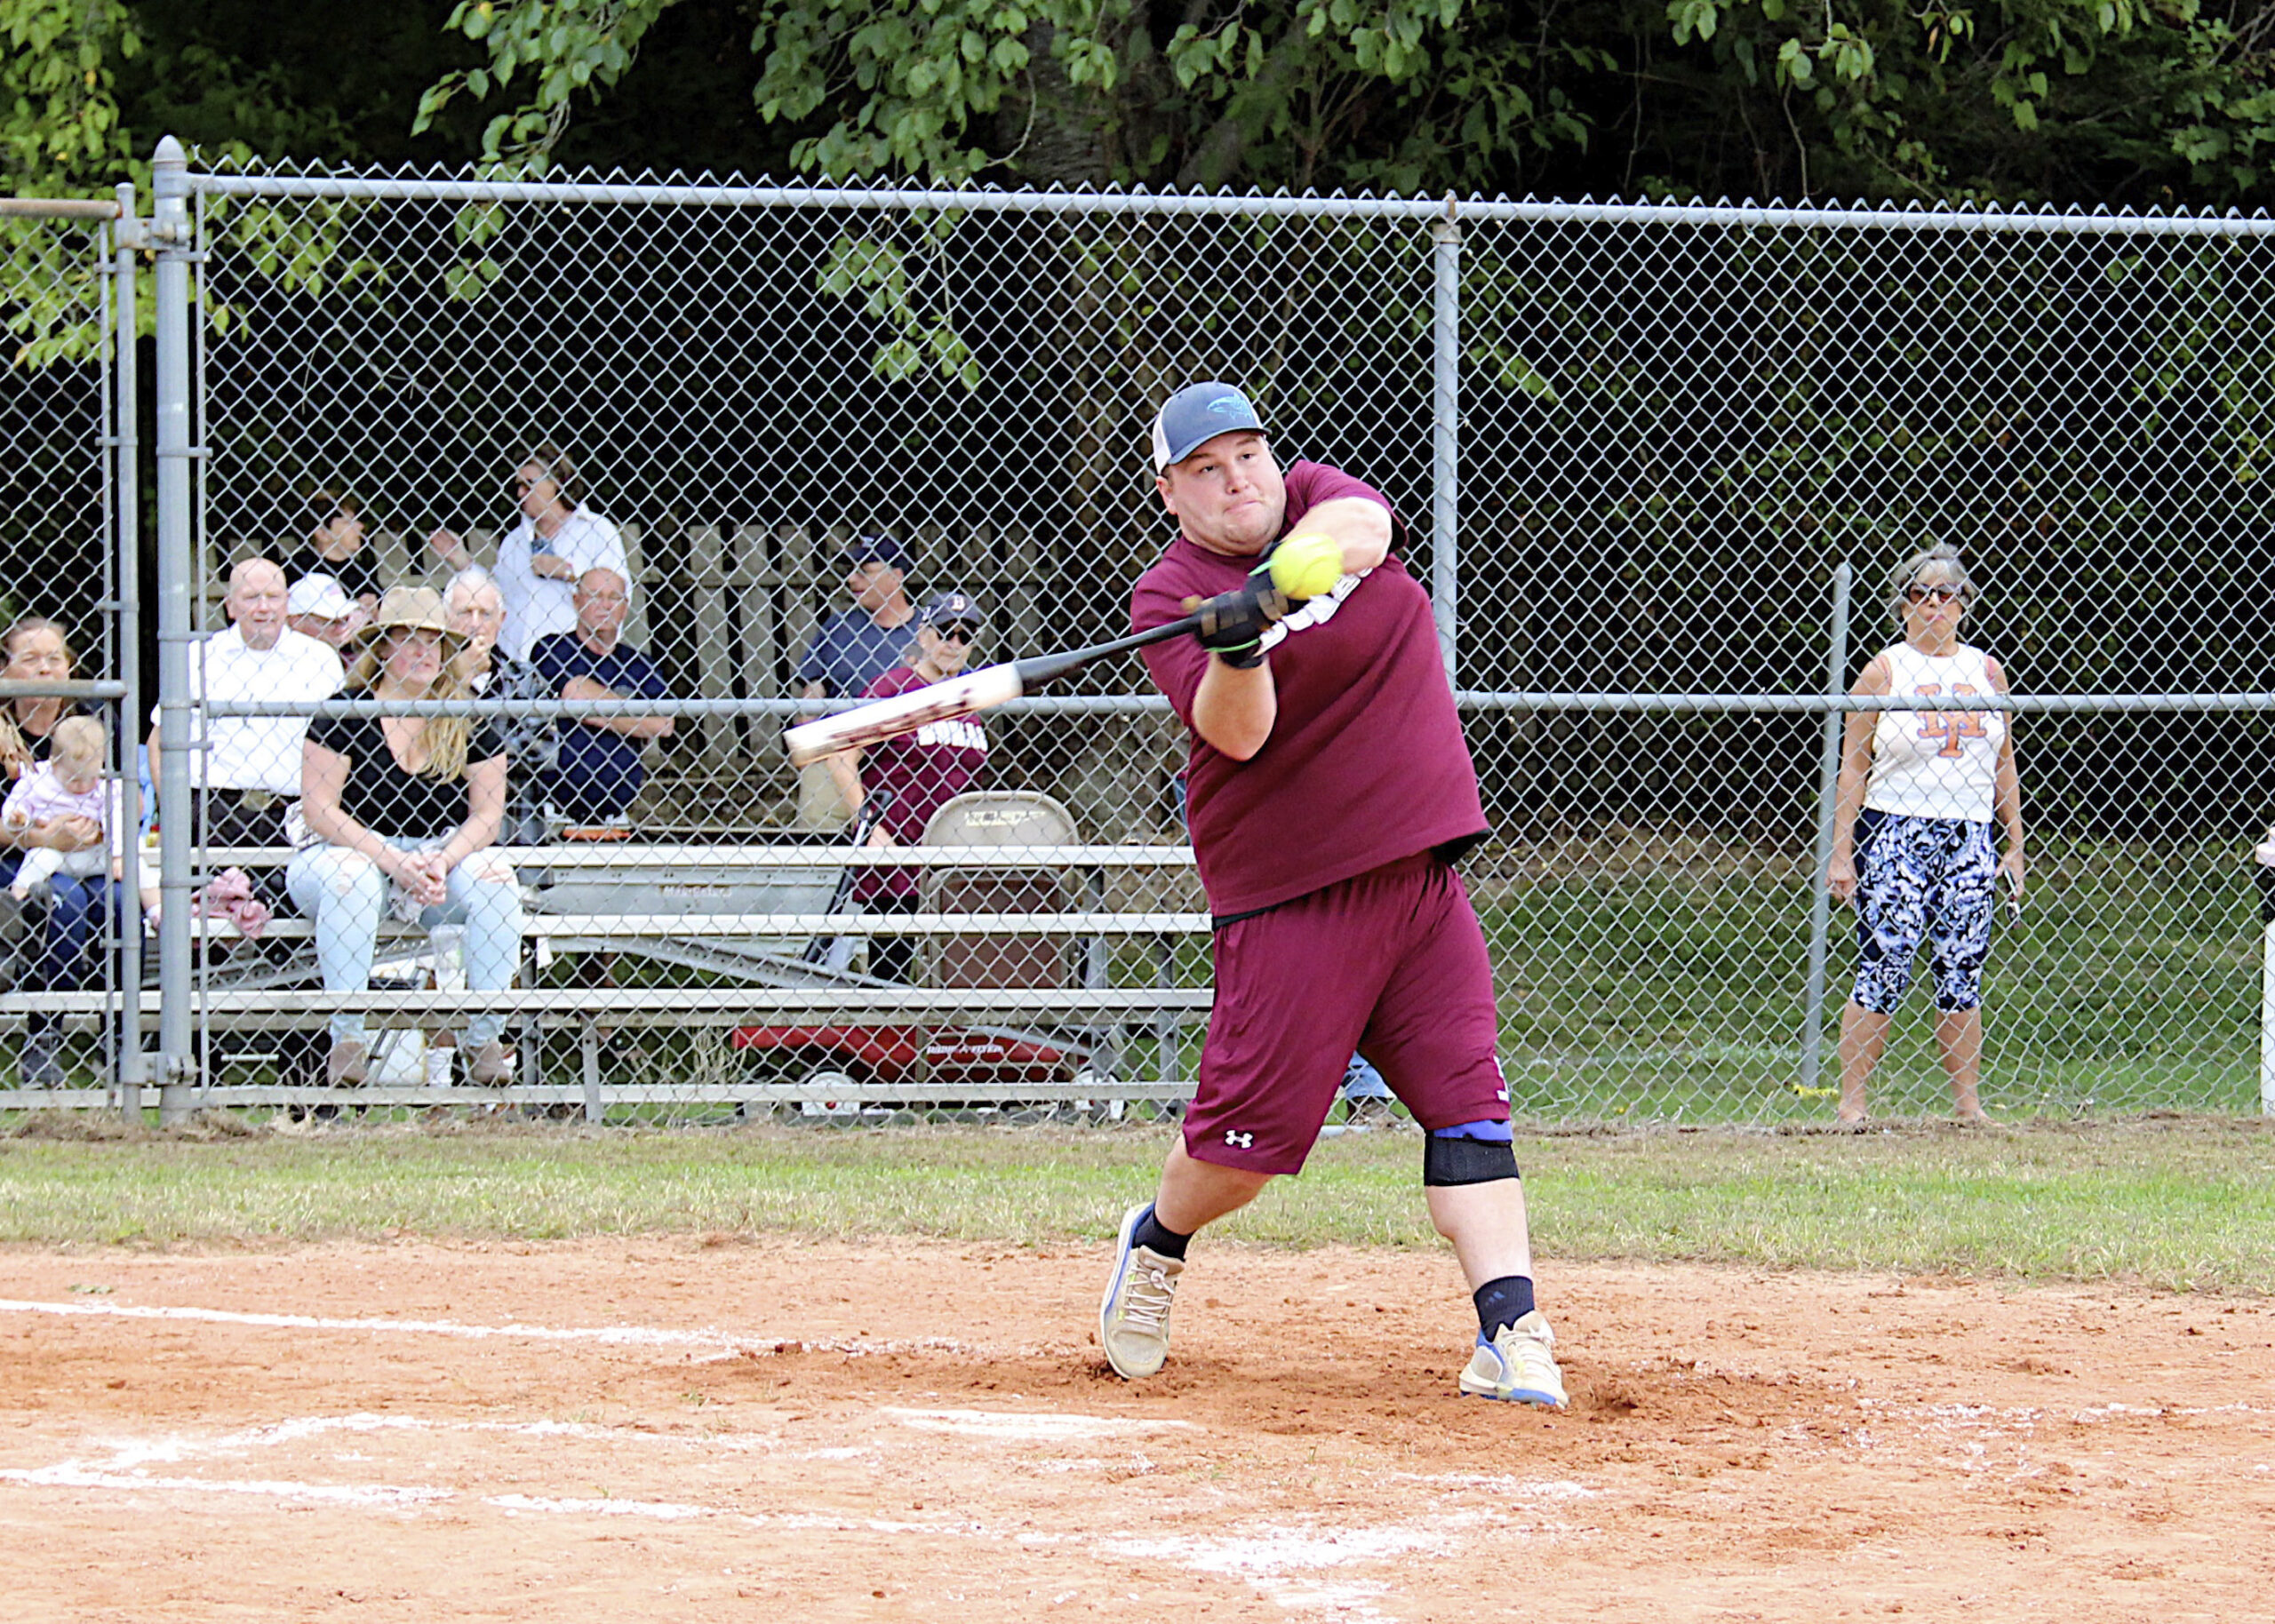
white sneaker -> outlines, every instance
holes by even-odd
[[[1561,1409],[1569,1403],[1561,1371],[1553,1356],[1553,1334],[1545,1318],[1537,1309],[1500,1331],[1490,1342],[1481,1338],[1472,1359],[1459,1378],[1459,1390],[1465,1395]]]
[[[1128,1381],[1156,1374],[1165,1361],[1169,1342],[1169,1321],[1176,1285],[1185,1262],[1132,1244],[1133,1230],[1151,1203],[1140,1203],[1126,1211],[1120,1227],[1115,1257],[1100,1309],[1099,1341],[1114,1371]]]

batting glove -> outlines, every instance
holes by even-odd
[[[1188,601],[1187,612],[1199,612],[1202,618],[1195,641],[1235,668],[1250,669],[1261,664],[1265,657],[1260,642],[1262,633],[1289,612],[1290,601],[1272,582],[1268,564],[1258,563],[1242,585],[1204,601]]]

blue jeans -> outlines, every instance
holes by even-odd
[[[313,921],[318,961],[329,992],[368,990],[379,925],[387,913],[391,881],[371,858],[346,848],[320,844],[293,856],[286,870],[286,886],[296,905]],[[497,991],[511,986],[518,962],[524,913],[514,870],[501,851],[493,847],[473,854],[448,872],[446,904],[422,910],[419,923],[430,931],[442,925],[463,922],[466,982],[470,991]],[[329,1029],[333,1042],[364,1042],[365,1021],[358,1012],[333,1014]],[[470,1018],[465,1033],[474,1047],[499,1039],[505,1017],[489,1013]],[[429,848],[436,843],[390,839],[388,844],[404,852]]]
[[[107,914],[115,929],[121,927],[121,887],[106,875],[82,878],[57,872],[47,881],[52,901],[45,919],[42,943],[32,975],[18,983],[20,991],[71,991],[78,990],[88,962],[89,950]],[[60,1025],[60,1017],[53,1015],[28,1015],[25,1022],[28,1031],[52,1031]],[[21,858],[12,852],[6,864],[0,866],[0,886],[12,883]]]
[[[1342,1097],[1348,1102],[1367,1099],[1390,1100],[1393,1096],[1381,1073],[1361,1055],[1354,1052],[1347,1064],[1341,1088]]]

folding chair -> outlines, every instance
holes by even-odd
[[[1055,988],[1078,984],[1073,968],[1074,943],[1066,937],[944,933],[922,943],[923,984],[938,988]],[[1040,854],[1075,843],[1074,819],[1060,801],[1038,792],[992,791],[961,794],[943,805],[927,823],[922,845],[1032,848]],[[1063,865],[1037,867],[927,868],[919,880],[920,911],[926,912],[1061,912],[1075,905],[1077,877]]]

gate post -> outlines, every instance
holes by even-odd
[[[1801,1035],[1800,1086],[1803,1099],[1814,1098],[1821,1070],[1823,1012],[1825,1002],[1830,912],[1828,870],[1836,832],[1837,787],[1846,719],[1843,712],[1828,707],[1823,720],[1820,770],[1820,789],[1812,891],[1804,1025]],[[1852,569],[1845,561],[1837,565],[1833,576],[1832,621],[1827,662],[1827,695],[1838,696],[1846,690]]]
[[[189,601],[193,539],[191,493],[189,271],[191,248],[185,153],[178,140],[168,135],[157,146],[154,162],[156,346],[157,537],[161,780],[158,785],[161,879],[159,1075],[161,1125],[176,1125],[189,1117],[194,1095],[195,1062],[191,1034],[190,919],[191,912],[188,684]]]
[[[121,1114],[129,1122],[139,1118],[148,1073],[142,1038],[142,934],[139,921],[140,775],[124,770],[135,761],[140,720],[139,563],[139,399],[137,365],[138,299],[136,253],[143,244],[133,182],[120,182],[115,189],[120,213],[114,237],[114,410],[120,676],[126,693],[121,704],[118,747],[129,831],[122,844],[122,892],[127,924],[121,933],[122,1023],[119,1079]]]
[[[1453,198],[1449,195],[1444,219],[1432,222],[1433,271],[1433,354],[1432,515],[1433,602],[1438,638],[1449,686],[1459,693],[1457,668],[1459,545],[1457,538],[1459,442],[1459,309],[1461,235]]]

